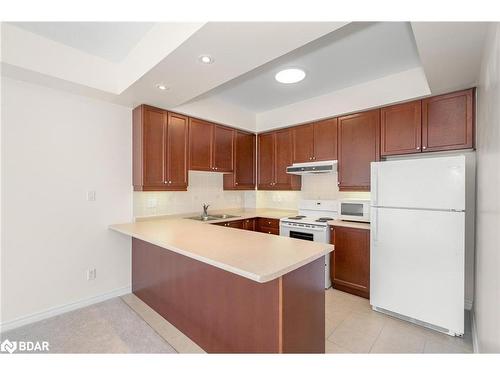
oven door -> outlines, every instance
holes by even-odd
[[[282,221],[280,229],[280,235],[293,238],[323,243],[329,243],[329,232],[326,227],[306,228],[288,224]]]

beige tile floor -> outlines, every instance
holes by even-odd
[[[428,329],[373,311],[370,306],[368,300],[333,289],[325,291],[325,307],[325,353],[472,353],[472,342],[470,330],[470,323],[466,325],[466,333],[463,338],[453,337]],[[135,311],[161,336],[179,353],[203,353],[202,349],[133,294],[121,297]]]

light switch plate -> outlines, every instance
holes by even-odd
[[[87,191],[87,201],[96,201],[96,191],[92,190],[91,191]]]

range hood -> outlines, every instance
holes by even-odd
[[[294,174],[298,175],[311,174],[328,173],[337,172],[337,160],[331,160],[327,161],[323,161],[302,163],[295,163],[291,166],[287,167],[286,172],[289,174]]]

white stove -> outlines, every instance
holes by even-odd
[[[280,219],[280,235],[299,239],[317,242],[326,243],[330,243],[330,232],[328,229],[327,221],[338,218],[338,202],[333,200],[301,200],[299,203],[299,215]],[[331,286],[330,273],[330,254],[325,257],[325,290]]]

